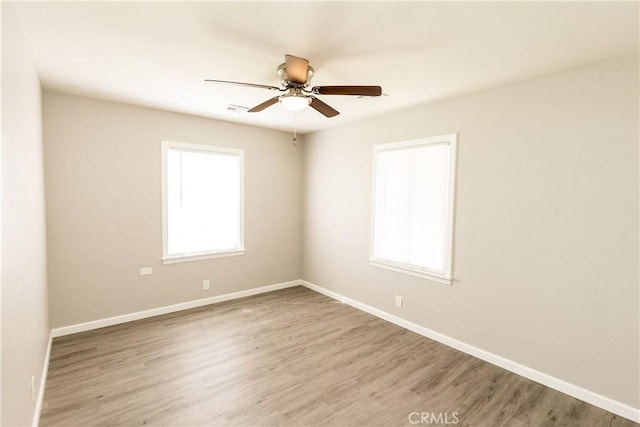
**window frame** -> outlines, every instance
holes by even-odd
[[[161,149],[162,213],[162,257],[161,259],[163,264],[170,264],[203,260],[223,257],[240,256],[246,254],[244,228],[245,217],[244,212],[244,149],[239,149],[213,146],[202,144],[185,143],[165,140],[161,140]],[[185,254],[168,254],[168,196],[167,192],[168,186],[167,167],[168,151],[173,148],[185,151],[212,153],[229,154],[238,155],[240,162],[240,201],[239,212],[240,210],[239,248],[219,251],[215,250],[197,252]]]
[[[369,265],[448,285],[453,283],[453,246],[454,230],[456,175],[457,151],[457,133],[441,135],[374,145],[372,151],[372,202]],[[444,268],[442,272],[411,264],[375,257],[376,202],[377,194],[376,183],[378,154],[382,152],[408,149],[416,147],[442,144],[449,145],[449,163],[448,178],[449,186],[447,194],[448,198],[445,227]]]

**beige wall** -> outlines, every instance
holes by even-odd
[[[33,375],[37,397],[49,335],[47,299],[44,181],[43,176],[41,102],[41,92],[38,78],[22,41],[23,37],[15,13],[13,5],[2,2],[2,207],[1,211],[2,317],[2,408],[1,425],[6,426],[31,425],[36,403],[31,399],[31,379]]]
[[[59,327],[297,279],[301,278],[302,226],[302,145],[292,146],[291,134],[173,113],[54,93],[45,92],[43,102],[49,262],[50,306],[52,327]],[[167,265],[161,263],[162,248],[160,142],[165,140],[245,149],[245,233],[246,255]],[[140,267],[153,267],[153,275],[139,276]],[[211,290],[202,291],[202,279],[211,280]]]
[[[304,279],[436,331],[637,408],[639,394],[638,183],[638,56],[631,56],[521,82],[308,135],[305,147],[305,186]],[[368,265],[370,235],[371,173],[371,146],[377,143],[459,132],[453,286],[447,286]],[[402,309],[394,307],[395,294],[405,297]]]

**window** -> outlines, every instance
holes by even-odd
[[[244,254],[243,229],[243,150],[162,141],[163,224],[163,264]]]
[[[425,278],[451,285],[451,268],[453,221],[453,205],[456,147],[456,134],[440,136],[374,146],[373,161],[373,211],[371,257],[370,263],[375,266]]]

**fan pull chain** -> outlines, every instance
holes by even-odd
[[[293,116],[293,139],[292,137],[293,145],[296,146],[297,146],[297,129],[296,114],[294,111]]]

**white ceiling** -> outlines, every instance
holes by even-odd
[[[381,85],[386,96],[375,98],[328,96],[320,97],[342,113],[330,120],[309,108],[295,115],[299,132],[304,133],[467,92],[627,54],[638,52],[638,2],[304,2],[46,2],[17,4],[29,46],[44,88],[48,89],[278,129],[293,129],[294,115],[277,104],[260,113],[233,113],[226,110],[227,103],[251,107],[275,95],[268,90],[203,83],[204,78],[230,80],[275,85],[279,84],[275,70],[287,53],[308,58],[315,69],[314,85],[354,84]]]

